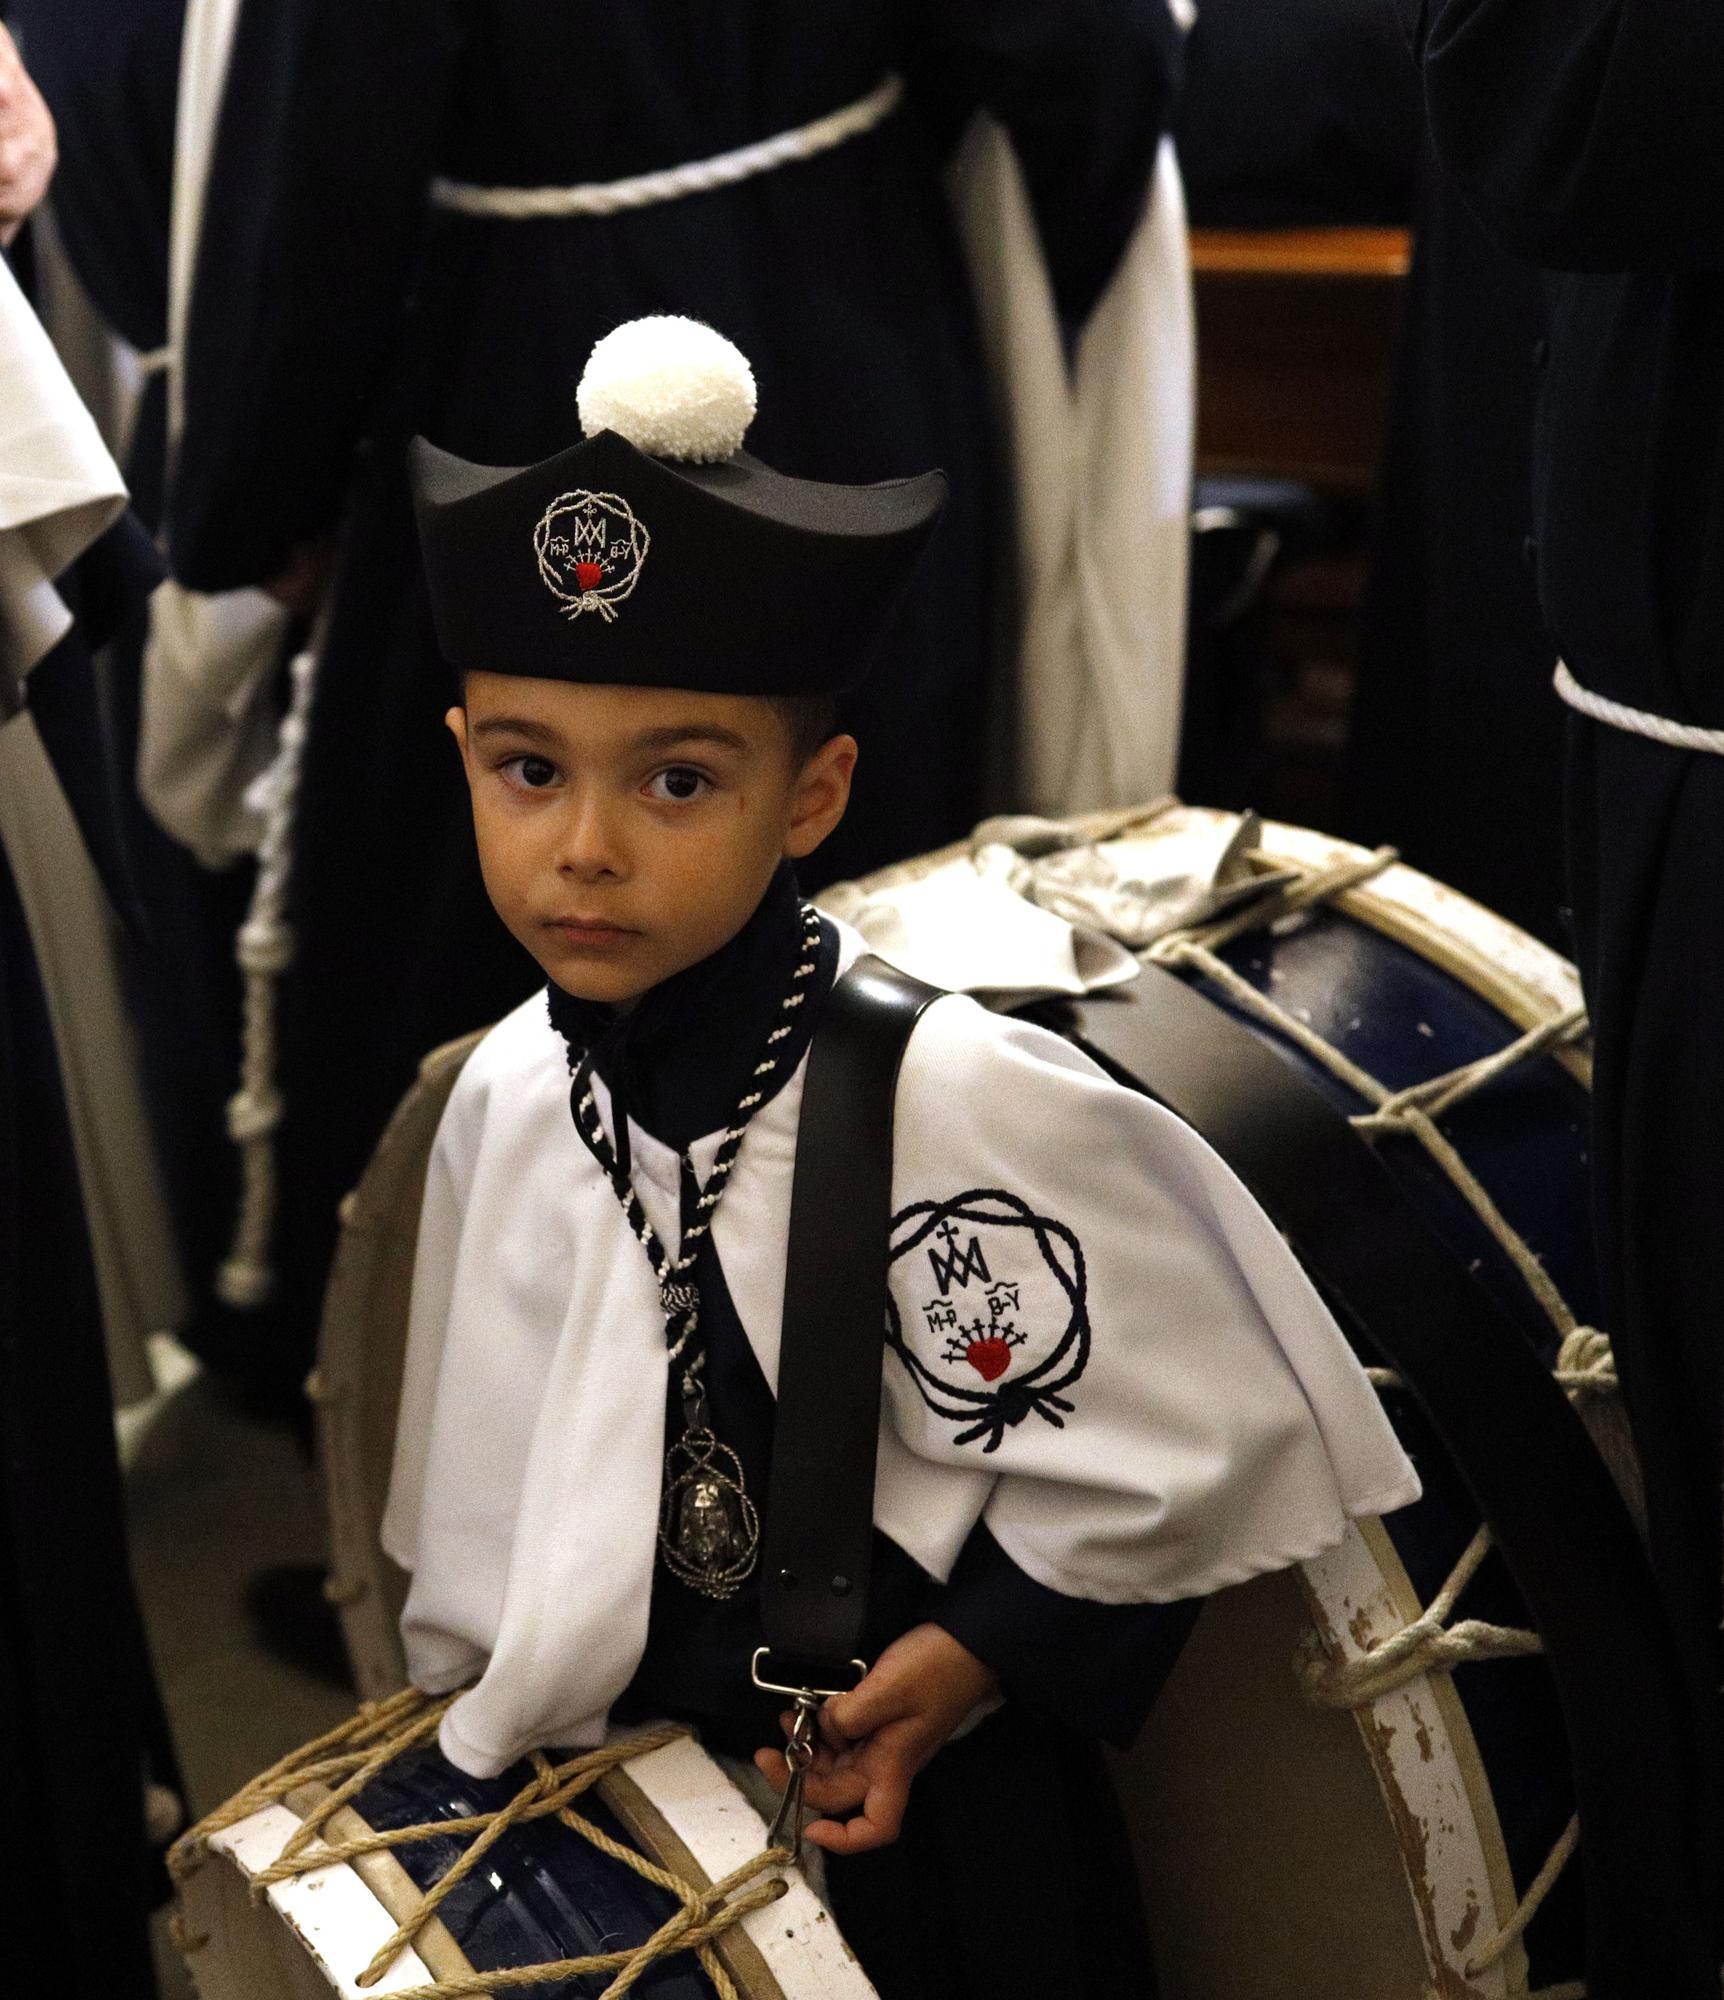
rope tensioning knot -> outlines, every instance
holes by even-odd
[[[1619,1379],[1610,1337],[1596,1328],[1577,1326],[1565,1336],[1558,1354],[1554,1372],[1559,1385],[1572,1396],[1613,1395],[1619,1391]]]

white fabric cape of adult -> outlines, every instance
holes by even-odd
[[[4,364],[4,394],[0,396],[0,717],[21,706],[24,677],[64,636],[73,620],[54,583],[124,510],[127,489],[93,419],[77,395],[45,331],[8,266],[0,262],[0,358]]]
[[[1132,804],[1173,788],[1185,668],[1190,499],[1195,435],[1195,334],[1183,189],[1171,140],[1163,139],[1141,219],[1112,279],[1080,334],[1069,367],[1051,285],[1018,160],[1006,132],[986,114],[975,119],[953,165],[952,189],[1013,478],[1018,626],[1010,807],[1058,816]]]
[[[154,1391],[143,1339],[152,1331],[177,1325],[185,1312],[184,1292],[139,1083],[131,1026],[123,1000],[108,900],[26,703],[26,677],[64,637],[73,619],[55,581],[119,517],[127,498],[121,474],[10,269],[0,260],[0,778],[0,838],[23,904],[54,1035],[98,1281],[113,1389],[118,1403],[136,1402]]]
[[[961,1203],[944,1284],[925,1244],[894,1261],[892,1306],[936,1393],[931,1401],[899,1351],[887,1352],[875,1519],[930,1575],[944,1580],[978,1519],[1026,1574],[1056,1590],[1106,1603],[1203,1594],[1334,1546],[1348,1518],[1385,1513],[1417,1497],[1418,1482],[1354,1356],[1283,1240],[1217,1155],[1168,1112],[1117,1084],[1056,1036],[953,995],[932,1006],[911,1038],[896,1098],[895,1215],[919,1203]],[[444,1753],[473,1775],[493,1775],[531,1747],[592,1745],[643,1656],[666,1438],[666,1361],[656,1279],[570,1118],[567,1057],[540,994],[500,1023],[467,1060],[429,1162],[385,1548],[413,1577],[402,1625],[412,1680],[433,1693],[476,1681],[444,1718]],[[768,1382],[775,1384],[802,1069],[752,1124],[712,1230],[736,1309]],[[1025,1414],[990,1452],[934,1404],[985,1387],[976,1363],[946,1358],[945,1295],[978,1318],[983,1263],[996,1288],[1009,1277],[1023,1369],[1047,1356],[1066,1322],[1074,1272],[1093,1328],[1087,1367],[1062,1390],[1063,1422]],[[632,1127],[636,1186],[662,1240],[676,1240],[677,1164],[672,1151]],[[1012,1217],[1013,1200],[1043,1225],[1065,1279]],[[718,1134],[693,1147],[697,1172],[710,1169]],[[845,928],[841,963],[863,949]]]
[[[143,669],[138,787],[155,820],[207,865],[215,868],[259,847],[265,818],[246,796],[274,755],[279,719],[272,689],[290,619],[286,609],[259,589],[203,594],[169,580],[155,592]],[[184,424],[186,339],[209,176],[241,0],[188,0],[181,49],[170,237],[168,384],[168,456],[170,497],[173,459]]]

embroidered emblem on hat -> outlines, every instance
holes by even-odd
[[[540,576],[571,619],[593,610],[609,623],[617,618],[616,606],[633,592],[649,547],[649,535],[626,501],[615,494],[577,490],[557,496],[547,507],[534,532],[534,550]]]
[[[1090,1345],[1085,1260],[1075,1232],[1054,1219],[1038,1215],[1017,1197],[1000,1190],[973,1190],[947,1201],[912,1203],[893,1219],[891,1234],[892,1283],[888,1296],[888,1338],[930,1410],[960,1427],[954,1442],[996,1450],[1005,1433],[1032,1413],[1057,1428],[1075,1406],[1065,1395],[1087,1367]],[[916,1303],[901,1315],[897,1294]]]

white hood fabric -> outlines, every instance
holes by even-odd
[[[127,493],[120,472],[9,267],[0,261],[0,574],[0,719],[20,706],[24,676],[66,635],[72,616],[53,584],[123,511]]]
[[[1420,1485],[1342,1335],[1278,1233],[1217,1155],[1168,1112],[1113,1082],[1060,1038],[952,995],[929,1008],[908,1048],[898,1091],[890,1323],[876,1501],[878,1526],[942,1581],[978,1519],[1030,1577],[1065,1593],[1112,1604],[1201,1594],[1314,1555],[1339,1541],[1348,1518],[1381,1514],[1416,1499]],[[443,1751],[473,1775],[493,1775],[531,1747],[595,1744],[643,1653],[655,1553],[666,1406],[663,1326],[652,1271],[569,1117],[567,1060],[541,994],[503,1021],[470,1057],[439,1127],[424,1201],[397,1449],[383,1544],[413,1576],[402,1626],[412,1680],[432,1693],[477,1681],[445,1717]],[[752,1124],[712,1231],[739,1317],[769,1383],[776,1383],[792,1171],[803,1071]],[[660,1237],[675,1241],[678,1166],[671,1150],[632,1127],[636,1184]],[[718,1134],[693,1148],[704,1177]],[[846,929],[841,963],[863,949]]]

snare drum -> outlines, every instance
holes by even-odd
[[[466,1777],[436,1750],[434,1729],[445,1705],[406,1689],[281,1762],[179,1842],[170,1858],[179,1893],[177,1934],[202,2000],[318,2000],[514,1991],[531,1968],[556,1968],[526,1990],[568,1997],[626,1989],[657,2000],[815,2000],[871,2000],[873,1991],[825,1910],[783,1854],[767,1850],[765,1822],[720,1768],[685,1732],[668,1726],[587,1754],[531,1759],[487,1782]]]
[[[1511,1374],[1517,1340],[1538,1354],[1560,1413],[1566,1394],[1604,1445],[1623,1498],[1602,1481],[1587,1430],[1559,1415],[1550,1490],[1605,1491],[1618,1516],[1596,1548],[1555,1521],[1544,1574],[1512,1576],[1479,1505],[1492,1469],[1459,1462],[1431,1421],[1419,1384],[1392,1378],[1393,1306],[1372,1326],[1334,1301],[1423,1477],[1425,1498],[1383,1522],[1358,1525],[1330,1555],[1212,1598],[1140,1744],[1115,1770],[1139,1854],[1166,2000],[1380,2000],[1574,1994],[1649,1991],[1668,1942],[1691,1930],[1679,1841],[1656,1789],[1672,1758],[1657,1638],[1641,1619],[1645,1577],[1631,1570],[1634,1473],[1596,1310],[1587,1221],[1588,1052],[1574,968],[1505,922],[1404,865],[1297,828],[1265,825],[1253,866],[1291,880],[1221,923],[1164,939],[1149,954],[1353,1122],[1427,1229],[1484,1298]],[[348,1208],[314,1382],[342,1616],[363,1692],[381,1696],[403,1678],[397,1622],[406,1584],[376,1543],[389,1469],[416,1220],[429,1142],[470,1041],[431,1057]],[[1167,805],[1085,829],[1124,879],[1166,872],[1157,852],[1232,817]],[[1575,1606],[1564,1631],[1571,1667],[1576,1629],[1597,1647],[1586,1685],[1636,1687],[1636,1702],[1589,1706],[1553,1673],[1525,1600]],[[1633,1801],[1659,1824],[1628,1910],[1596,1889],[1634,1872]],[[954,848],[851,888],[878,891],[938,870],[975,873],[968,848]],[[1580,1827],[1575,1770],[1619,1772],[1611,1806]],[[1324,1244],[1293,1242],[1321,1285]],[[1624,1982],[1645,1938],[1646,1988]],[[1499,1393],[1487,1359],[1476,1395]]]

